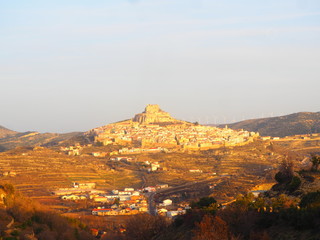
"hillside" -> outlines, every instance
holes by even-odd
[[[4,182],[0,182],[0,230],[0,239],[15,240],[21,239],[30,240],[52,239],[71,240],[90,240],[97,239],[87,231],[83,230],[86,226],[78,220],[72,222],[68,219],[62,216],[56,211],[49,209],[45,206],[40,204],[32,199],[17,193],[13,185]]]
[[[320,112],[312,113],[314,112],[302,112],[278,117],[255,119],[247,120],[227,125],[233,129],[243,129],[248,131],[259,132],[261,136],[283,137],[292,135],[301,134],[320,133]],[[226,125],[220,125],[220,127],[224,127]]]
[[[18,132],[13,131],[2,126],[0,126],[0,138],[2,138],[12,135],[16,134]]]
[[[0,152],[4,151],[18,147],[29,147],[46,145],[47,146],[53,146],[77,136],[81,134],[81,133],[76,132],[63,134],[53,133],[49,133],[29,132],[25,132],[23,133],[15,133],[17,134],[7,136],[3,138],[0,138]]]

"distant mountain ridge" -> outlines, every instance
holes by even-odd
[[[53,133],[42,133],[29,131],[27,132],[18,132],[8,129],[4,127],[0,126],[0,152],[12,149],[18,147],[28,147],[41,146],[45,145],[48,146],[52,146],[57,145],[72,138],[77,137],[83,133],[77,132],[67,133],[63,134]]]
[[[243,129],[249,131],[259,132],[261,136],[285,137],[286,136],[302,134],[320,133],[320,112],[301,112],[288,115],[276,117],[246,120],[226,125],[233,129]],[[217,126],[220,127],[224,127],[226,124]]]
[[[6,128],[0,125],[0,138],[6,137],[12,135],[17,134],[17,132]]]
[[[252,119],[230,124],[227,124],[229,128],[236,130],[243,129],[252,132],[259,132],[261,136],[285,137],[286,136],[301,134],[320,133],[320,112],[301,112],[283,116],[268,118]],[[93,130],[103,130],[104,126],[93,129],[85,133],[77,132],[68,133],[64,134],[52,133],[24,132],[23,133],[14,131],[1,126],[0,127],[0,152],[8,150],[17,147],[50,146],[54,146],[62,144],[71,144],[75,142],[80,142],[87,143],[93,141],[93,136],[90,140],[89,138]],[[134,118],[120,123],[126,124],[129,120],[138,124],[152,124],[156,123],[161,125],[174,124],[193,124],[183,121],[174,119],[167,113],[161,110],[158,105],[148,105],[144,112],[140,114],[136,114]],[[210,125],[217,127],[224,128],[226,124],[222,124],[220,125]]]

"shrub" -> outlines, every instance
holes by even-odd
[[[202,197],[204,198],[199,198],[201,199],[197,202],[193,202],[191,203],[191,207],[194,209],[201,209],[210,213],[214,214],[215,212],[218,208],[217,201],[212,197]]]
[[[287,189],[288,191],[293,192],[299,188],[301,184],[301,181],[299,177],[298,176],[294,176],[289,184],[288,183]]]
[[[300,204],[300,207],[305,208],[316,208],[320,207],[320,191],[316,191],[318,192],[313,192],[309,193],[302,197]]]
[[[146,214],[139,214],[129,218],[126,222],[126,234],[128,239],[132,239],[149,240],[156,235],[162,232],[166,229],[168,225],[165,218],[164,218],[160,216],[153,216]]]
[[[310,158],[312,159],[310,160],[312,164],[311,170],[314,171],[318,171],[318,170],[320,163],[320,156],[314,155]]]
[[[279,172],[275,175],[275,179],[279,184],[289,182],[291,181],[294,174],[293,167],[293,163],[291,161],[283,160],[279,167]]]
[[[275,178],[276,181],[281,184],[282,183],[286,183],[284,182],[288,181],[287,176],[281,172],[277,172],[279,173],[276,173]]]
[[[202,209],[203,208],[208,207],[212,204],[215,204],[216,202],[216,200],[212,197],[202,197],[204,198],[199,198],[201,199],[197,202],[195,202],[191,203],[191,207],[194,208],[198,208]]]
[[[10,233],[11,235],[16,237],[19,236],[19,231],[15,230]]]
[[[196,240],[204,240],[208,239],[217,240],[221,240],[228,239],[228,234],[229,236],[228,230],[228,226],[226,222],[219,217],[215,216],[207,215],[205,215],[200,223],[196,223],[196,229],[192,232],[194,232],[194,237],[191,239]]]

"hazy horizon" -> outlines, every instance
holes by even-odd
[[[0,82],[1,126],[17,131],[62,132],[85,131],[106,124],[132,118],[134,114],[142,112],[147,104],[159,104],[162,109],[178,119],[203,123],[228,123],[249,119],[284,115],[299,112],[320,112],[320,104],[318,93],[320,86],[320,1],[271,1],[265,2],[249,1],[219,1],[191,0],[99,1],[90,2],[79,0],[46,2],[31,0],[27,1],[6,1],[0,3]]]

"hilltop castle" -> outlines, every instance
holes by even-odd
[[[170,116],[170,114],[160,109],[159,105],[155,104],[148,104],[146,107],[144,112],[137,114],[136,114],[132,120],[133,122],[137,122],[141,124],[160,123],[175,123],[179,121],[175,119]]]

